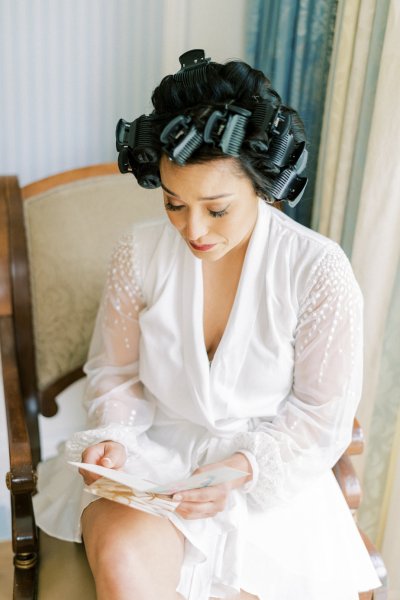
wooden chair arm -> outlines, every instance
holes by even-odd
[[[37,558],[38,547],[37,534],[32,505],[32,495],[35,491],[36,485],[36,476],[32,462],[31,446],[25,419],[25,410],[19,383],[15,353],[15,343],[11,316],[1,316],[0,321],[0,343],[2,354],[2,364],[5,402],[9,443],[10,469],[5,481],[11,493],[13,550],[15,554],[15,566],[26,569],[34,565]]]
[[[361,487],[350,458],[346,453],[339,460],[333,468],[334,474],[337,480],[348,505],[351,510],[355,510],[359,507],[361,500]]]
[[[358,455],[363,453],[364,447],[364,436],[363,431],[357,419],[355,418],[353,423],[352,440],[349,446],[346,451],[346,454],[351,455]]]

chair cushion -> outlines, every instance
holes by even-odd
[[[43,389],[58,378],[80,366],[85,360],[112,247],[120,236],[129,231],[134,222],[159,217],[165,214],[160,190],[145,190],[137,185],[133,177],[120,175],[109,175],[90,178],[62,185],[28,199],[24,203],[25,219],[30,267],[33,318],[39,388]]]
[[[95,588],[93,578],[86,557],[83,544],[61,541],[40,531],[40,559],[38,589],[38,600],[96,600]],[[0,600],[10,600],[13,595],[13,558],[11,542],[0,542]]]
[[[83,544],[62,541],[40,532],[40,562],[38,596],[38,600],[69,600],[73,599],[96,600],[95,588],[93,578],[86,557]]]

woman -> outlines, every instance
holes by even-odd
[[[143,187],[162,187],[168,221],[139,225],[119,243],[114,254],[86,368],[88,380],[86,401],[91,429],[77,433],[67,445],[69,458],[125,471],[162,483],[221,466],[235,467],[245,473],[232,482],[174,494],[178,507],[170,517],[162,519],[104,499],[94,500],[71,473],[67,482],[68,497],[49,509],[48,492],[42,490],[35,500],[38,525],[55,536],[84,541],[99,600],[245,598],[272,600],[358,600],[358,592],[380,586],[331,469],[350,442],[353,418],[360,397],[362,340],[360,293],[346,257],[335,243],[297,224],[268,204],[283,199],[295,204],[301,198],[307,180],[301,175],[307,160],[302,124],[296,112],[284,106],[263,74],[238,61],[222,65],[210,62],[201,51],[192,51],[180,57],[182,68],[177,74],[166,77],[153,93],[154,112],[131,123],[120,122],[117,131],[120,170],[132,172]],[[63,511],[76,530],[71,533],[53,517]],[[87,485],[96,477],[81,471]]]

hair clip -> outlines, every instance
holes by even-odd
[[[288,167],[287,169],[283,170],[274,182],[271,188],[271,195],[277,200],[286,200],[290,207],[295,207],[303,196],[306,186],[308,181],[306,177],[299,177],[295,168],[293,167]]]
[[[279,108],[274,108],[271,102],[265,99],[263,99],[257,103],[255,107],[249,120],[249,124],[253,125],[257,130],[264,132],[268,132],[271,125],[275,120]]]
[[[232,156],[238,156],[245,134],[248,120],[252,113],[249,110],[229,104],[224,112],[217,110],[213,111],[209,117],[204,128],[203,135],[204,142],[220,147],[223,153]]]
[[[219,144],[220,138],[222,134],[226,124],[226,113],[219,110],[214,110],[209,117],[205,125],[203,133],[203,138],[205,143],[211,144],[215,146]]]
[[[271,126],[271,131],[270,131],[272,135],[283,136],[291,129],[292,121],[292,115],[288,112],[283,112],[280,108],[277,113]]]
[[[298,147],[293,152],[289,160],[289,164],[295,168],[299,175],[305,168],[308,160],[308,152],[306,146],[306,141],[300,143]]]
[[[290,158],[293,154],[295,142],[294,141],[294,136],[288,132],[281,136],[274,135],[270,144],[268,152],[268,156],[275,165],[280,168],[292,163],[290,162]]]
[[[190,85],[194,82],[200,80],[206,81],[206,75],[205,70],[212,58],[205,58],[205,52],[201,49],[193,49],[183,54],[178,58],[181,65],[181,69],[177,73],[173,75],[174,80],[184,83],[186,85]]]
[[[133,172],[140,186],[147,189],[152,189],[160,187],[161,183],[160,175],[158,165],[149,163],[147,164],[141,164],[137,165]]]
[[[158,163],[159,155],[158,151],[154,144],[153,137],[154,118],[150,116],[142,115],[134,121],[130,123],[121,118],[116,125],[116,148],[119,153],[118,160],[119,169],[123,173],[135,171],[135,163],[141,164],[154,163]]]
[[[248,120],[251,115],[251,111],[234,105],[229,105],[228,111],[233,114],[229,114],[226,126],[225,127],[219,144],[224,154],[235,156],[239,155],[241,146],[245,135]]]
[[[160,136],[160,141],[164,144],[163,148],[171,160],[182,166],[198,147],[202,144],[203,140],[202,136],[198,131],[196,127],[192,122],[191,116],[179,115],[169,122],[164,128]]]

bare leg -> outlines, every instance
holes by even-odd
[[[88,559],[95,581],[98,600],[157,600],[177,600],[182,597],[175,591],[178,584],[184,549],[184,536],[166,519],[154,516],[105,499],[95,501],[86,508],[82,516],[83,536]]]

